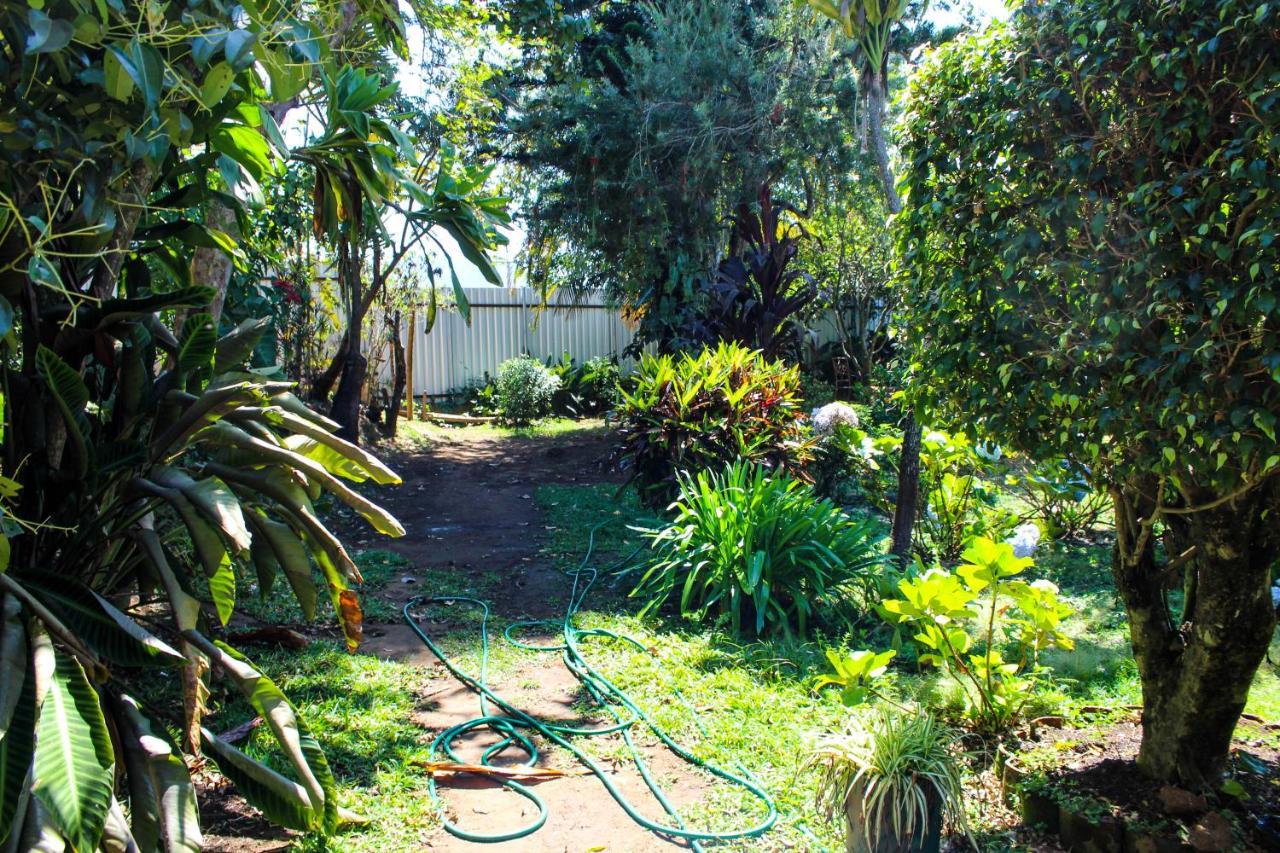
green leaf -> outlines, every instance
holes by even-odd
[[[390,536],[404,536],[404,528],[390,513],[347,486],[331,474],[320,464],[287,448],[267,443],[224,421],[220,421],[207,427],[201,434],[203,438],[246,451],[264,461],[295,469],[318,481],[329,491],[361,515],[378,531]]]
[[[6,337],[13,328],[14,322],[14,312],[11,304],[7,298],[0,296],[0,338]]]
[[[72,23],[62,19],[52,19],[42,11],[32,8],[28,12],[28,24],[32,31],[25,42],[25,48],[28,53],[51,53],[62,49],[70,43],[74,30]]]
[[[224,552],[220,564],[208,580],[209,589],[220,621],[223,626],[227,625],[234,611],[236,596],[236,581],[234,569],[230,557]]]
[[[268,143],[257,129],[242,124],[225,124],[218,127],[209,137],[210,145],[216,150],[230,158],[244,168],[256,181],[261,182],[274,171],[274,163]]]
[[[231,753],[219,752],[219,758],[226,754],[233,766],[262,781],[265,791],[271,794],[268,803],[273,808],[280,804],[277,800],[288,791],[285,801],[301,799],[301,815],[294,807],[284,811],[292,817],[305,816],[305,825],[287,824],[296,828],[335,830],[337,822],[337,805],[333,779],[323,752],[287,698],[271,680],[253,667],[248,661],[224,643],[210,644],[201,637],[198,645],[236,686],[266,723],[301,782],[300,787],[276,773],[276,780],[258,774],[238,760]],[[255,802],[249,791],[242,791],[250,801],[267,812],[266,805]]]
[[[211,110],[222,101],[232,86],[236,72],[225,62],[219,62],[207,71],[200,90],[200,101],[205,108]]]
[[[135,38],[130,41],[125,50],[109,45],[109,52],[114,55],[120,66],[143,96],[144,102],[149,109],[156,109],[159,103],[163,82],[163,61],[154,47]]]
[[[120,59],[120,54],[116,54],[114,50],[108,50],[102,61],[102,82],[109,97],[119,101],[128,101],[133,94],[133,79],[124,68],[124,63]]]
[[[250,757],[202,727],[201,732],[204,751],[216,762],[219,771],[233,783],[241,794],[269,820],[279,825],[304,832],[316,829],[318,825],[305,788],[288,778]]]
[[[78,372],[65,362],[54,352],[41,343],[37,350],[35,359],[37,372],[48,388],[67,426],[68,433],[76,449],[79,475],[83,476],[87,473],[89,460],[87,442],[90,431],[89,423],[84,413],[89,397],[88,390]]]
[[[257,549],[261,544],[269,548],[286,577],[307,621],[315,619],[318,597],[306,546],[293,532],[289,526],[254,511],[245,516],[255,531],[254,545]]]
[[[183,472],[173,468],[158,467],[152,471],[151,479],[163,486],[176,489],[210,521],[220,530],[238,554],[247,552],[251,543],[251,537],[245,524],[242,508],[234,493],[223,483],[215,477],[208,477],[197,481]]]
[[[245,320],[225,335],[218,339],[215,350],[214,367],[214,374],[222,374],[232,369],[245,367],[258,343],[269,328],[271,323],[270,318],[250,319]]]
[[[224,51],[227,62],[238,71],[246,68],[253,62],[253,49],[256,38],[254,34],[246,30],[236,29],[227,34],[224,44]]]
[[[151,634],[93,590],[76,580],[64,579],[56,585],[27,578],[23,585],[82,639],[90,649],[104,659],[125,667],[172,667],[186,664],[186,659],[170,646]]]
[[[90,851],[96,849],[111,801],[114,779],[114,757],[110,737],[97,695],[75,658],[66,653],[51,649],[47,653],[53,655],[54,667],[40,704],[34,764],[33,794],[51,814],[56,825],[75,850]]]
[[[401,478],[374,455],[301,417],[289,412],[281,412],[270,415],[271,421],[322,446],[329,454],[310,449],[302,454],[321,462],[331,472],[358,482],[362,482],[371,478],[380,485],[396,485],[402,482]]]
[[[142,850],[161,850],[165,853],[199,853],[203,845],[195,792],[187,767],[162,727],[154,726],[142,713],[136,701],[126,695],[116,701],[120,711],[115,717],[121,723],[123,759],[128,769],[132,831]]]
[[[27,647],[25,630],[17,600],[12,596],[5,596],[2,606],[3,620],[0,624],[0,846],[4,843],[12,828],[27,779],[34,748],[36,713],[35,677]]]
[[[178,362],[179,370],[188,374],[207,369],[211,370],[217,342],[216,325],[211,315],[206,313],[189,314],[184,324],[178,352]]]

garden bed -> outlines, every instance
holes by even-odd
[[[1204,795],[1154,783],[1140,772],[1135,761],[1141,740],[1140,712],[1135,709],[1097,710],[1070,726],[1058,717],[1034,726],[1019,748],[1002,748],[1001,776],[1006,796],[1019,802],[1024,821],[1057,836],[1065,849],[1083,851],[1208,851],[1280,849],[1280,727],[1248,715],[1238,725],[1231,755],[1230,777],[1216,794]]]

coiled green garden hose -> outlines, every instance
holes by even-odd
[[[623,642],[643,651],[645,647],[631,637],[600,629],[578,629],[573,621],[599,573],[589,565],[600,523],[591,529],[586,553],[577,569],[566,573],[574,581],[563,621],[536,620],[513,623],[504,632],[505,639],[523,649],[544,652],[560,651],[564,663],[594,701],[614,718],[614,724],[596,728],[579,728],[545,722],[503,700],[487,686],[489,606],[481,600],[464,596],[418,596],[403,605],[403,619],[453,676],[479,695],[480,715],[442,731],[431,743],[430,758],[442,751],[451,761],[462,762],[452,746],[457,738],[476,729],[490,729],[500,740],[483,752],[480,763],[490,766],[493,758],[512,748],[525,755],[524,767],[534,767],[539,753],[531,735],[539,735],[567,750],[599,779],[611,796],[634,822],[660,835],[687,840],[694,851],[702,851],[701,841],[723,841],[757,837],[773,827],[779,815],[772,799],[739,762],[739,775],[700,759],[676,742],[623,691],[589,664],[580,652],[579,639],[595,637]],[[641,722],[673,752],[687,762],[748,791],[763,804],[767,814],[751,827],[725,831],[689,830],[648,769],[633,740],[632,727]],[[462,672],[430,638],[411,614],[412,608],[433,603],[467,603],[480,609],[481,658],[478,677]],[[670,823],[659,823],[642,815],[594,760],[570,738],[600,736],[620,733],[644,782],[670,818]],[[472,842],[493,843],[523,838],[537,831],[546,821],[548,810],[544,801],[527,786],[509,778],[493,777],[495,781],[532,802],[539,813],[531,823],[505,833],[485,834],[469,831],[442,817],[444,828],[455,836]],[[563,642],[549,646],[528,644],[514,636],[524,628],[558,626]],[[443,814],[443,804],[433,776],[428,777],[428,793]],[[706,734],[696,713],[676,688],[673,693],[689,712],[700,732]],[[623,565],[638,553],[638,548],[609,569]],[[502,712],[490,713],[489,702]]]

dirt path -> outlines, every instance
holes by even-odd
[[[509,619],[553,617],[561,613],[567,591],[564,576],[539,554],[544,518],[533,496],[539,484],[602,482],[606,440],[594,431],[535,439],[499,438],[458,430],[432,442],[428,448],[395,454],[388,459],[405,480],[401,487],[381,493],[378,499],[401,520],[408,534],[399,540],[372,539],[361,529],[342,531],[351,546],[387,548],[405,556],[420,570],[447,568],[457,573],[457,589],[467,589],[469,579],[496,573],[500,581],[489,602],[495,614]],[[534,853],[584,853],[588,851],[672,851],[687,845],[658,837],[629,818],[594,776],[572,775],[536,784],[549,812],[545,825],[531,837],[498,844],[471,844],[438,829],[429,839],[431,851],[519,850]],[[424,706],[413,718],[427,737],[480,714],[477,698],[446,672],[406,625],[402,624],[368,623],[362,652],[424,667]],[[554,655],[532,655],[513,678],[493,683],[494,690],[536,716],[591,726],[599,721],[578,719],[573,707],[580,694],[579,684]],[[478,780],[447,784],[439,785],[453,820],[470,829],[492,834],[528,823],[537,810],[522,797]],[[697,801],[707,789],[707,779],[664,749],[645,748],[646,759],[678,807]],[[630,761],[613,761],[610,771],[616,785],[653,820],[664,815]],[[427,591],[420,583],[391,583],[381,595],[396,604]],[[545,752],[540,763],[579,775],[584,768],[554,747]],[[464,741],[463,757],[474,761],[497,737],[485,732]],[[244,845],[214,845],[213,849],[248,850]]]
[[[496,615],[509,618],[547,618],[561,614],[567,590],[564,576],[538,555],[544,519],[533,495],[539,485],[547,483],[587,483],[605,480],[602,463],[607,452],[607,441],[595,432],[537,439],[472,437],[461,429],[434,443],[428,450],[394,460],[406,482],[387,503],[409,533],[390,547],[420,566],[451,566],[463,584],[475,572],[495,572],[504,580],[489,602]],[[479,845],[439,831],[432,839],[432,851],[514,850],[529,851],[667,851],[683,847],[655,836],[629,819],[596,778],[578,775],[542,782],[535,787],[550,811],[545,825],[533,836],[505,843]],[[429,707],[415,719],[431,736],[479,714],[477,696],[434,667],[435,660],[406,625],[372,625],[365,652],[429,666],[440,685],[428,694]],[[510,682],[495,682],[495,690],[537,717],[592,726],[596,721],[578,719],[572,708],[580,693],[579,684],[554,655],[534,656]],[[530,822],[537,810],[524,798],[486,783],[464,782],[441,787],[455,822],[491,834]],[[678,804],[697,798],[704,781],[664,750],[650,750],[648,758],[659,777],[691,776],[676,794]],[[615,762],[613,779],[631,801],[646,805],[655,819],[662,814],[632,765]],[[488,732],[469,739],[463,757],[473,761],[498,738]],[[543,764],[576,773],[583,769],[553,748],[543,757]],[[409,584],[389,594],[403,600],[419,593]]]

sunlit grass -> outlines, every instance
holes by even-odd
[[[557,417],[542,420],[526,426],[510,427],[493,423],[461,426],[448,425],[427,421],[399,421],[401,434],[397,439],[410,445],[426,443],[443,438],[482,438],[491,439],[516,437],[525,438],[562,436],[575,433],[592,433],[602,431],[605,427],[604,421],[599,419],[574,419]]]

